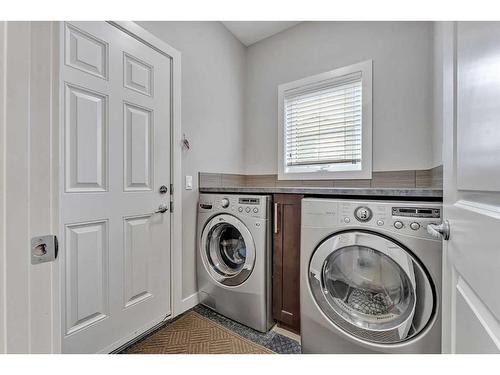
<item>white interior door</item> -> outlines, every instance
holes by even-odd
[[[154,213],[163,205],[168,207],[171,192],[160,194],[161,185],[170,186],[171,60],[107,22],[72,22],[61,24],[61,106],[63,110],[61,142],[61,190],[60,203],[62,280],[63,352],[82,353],[109,352],[165,319],[170,313],[170,211]]]
[[[460,22],[448,26],[445,48],[444,111],[444,216],[449,222],[451,230],[449,241],[445,241],[443,324],[443,351],[454,353],[500,353],[500,243],[499,239],[500,221],[500,41],[500,22]]]

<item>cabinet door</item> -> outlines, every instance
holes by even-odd
[[[302,195],[282,194],[274,194],[274,201],[273,270],[273,317],[286,327],[298,333],[300,330],[300,287],[299,283],[300,261],[300,247],[301,203]]]

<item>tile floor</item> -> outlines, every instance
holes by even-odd
[[[280,334],[272,330],[266,333],[261,333],[225,317],[202,305],[197,305],[192,309],[203,316],[207,317],[238,334],[275,352],[279,354],[301,354],[301,347],[300,343],[293,339]]]
[[[225,317],[202,305],[197,305],[192,310],[230,330],[239,335],[279,354],[301,354],[301,346],[299,342],[291,338],[272,330],[266,333],[261,333]],[[166,325],[170,324],[186,314],[187,312],[169,322]],[[120,353],[125,353],[128,348],[124,348]],[[153,336],[156,331],[147,336],[148,337]],[[139,342],[144,340],[146,338],[142,338]],[[164,325],[160,329],[165,327]]]

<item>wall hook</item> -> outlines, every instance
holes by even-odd
[[[183,134],[182,139],[182,144],[185,149],[189,150],[190,148],[190,144],[185,134]]]

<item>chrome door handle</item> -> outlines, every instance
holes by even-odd
[[[156,213],[164,213],[168,211],[168,205],[166,204],[162,204],[157,208],[159,209],[154,212]]]
[[[450,227],[449,222],[446,220],[439,224],[428,224],[427,227],[427,232],[432,236],[437,239],[441,239],[448,240],[450,236]]]

